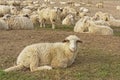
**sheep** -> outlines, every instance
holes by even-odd
[[[2,17],[6,14],[16,14],[17,10],[16,7],[12,6],[10,6],[0,5],[0,16]]]
[[[39,11],[38,12],[39,17],[40,27],[45,27],[45,21],[50,21],[52,25],[52,29],[55,29],[55,24],[57,21],[58,19],[59,21],[59,16],[61,11],[58,9],[57,10],[52,8],[48,8],[50,7],[43,9]]]
[[[78,15],[81,19],[82,18],[87,15],[86,12],[78,12],[77,16]]]
[[[10,15],[5,15],[3,18],[6,23],[8,24],[10,30],[11,29],[34,29],[33,23],[32,22],[29,18],[25,17],[14,16]]]
[[[120,27],[120,20],[115,19],[111,14],[107,13],[102,13],[99,17],[100,20],[103,20],[107,22],[108,24],[109,22],[110,27]]]
[[[88,31],[89,30],[85,27],[84,27],[83,23],[84,25],[83,21],[84,17],[80,19],[79,19],[76,23],[74,27],[74,32],[76,32],[83,33]]]
[[[83,7],[81,7],[80,10],[80,12],[83,12],[88,13],[89,11],[87,8]]]
[[[62,1],[58,2],[62,5],[68,4],[66,3],[68,2],[63,2]]]
[[[86,33],[90,33],[100,35],[113,35],[113,29],[108,26],[101,25],[97,25],[91,20],[86,18],[88,18],[87,16],[83,21],[84,25],[83,23],[84,27],[88,28],[88,32],[84,32]]]
[[[8,2],[4,0],[0,0],[0,5],[6,5],[7,3]]]
[[[76,7],[80,7],[81,5],[78,3],[74,3],[75,8]]]
[[[51,1],[49,0],[44,0],[44,2],[49,3]]]
[[[115,19],[113,16],[110,16],[110,18],[107,22],[109,23],[111,27],[120,27],[120,20]]]
[[[5,21],[1,19],[0,20],[0,30],[8,30],[9,28]]]
[[[103,20],[96,20],[98,21],[94,21],[96,25],[101,25],[110,26],[109,22],[107,22]]]
[[[20,12],[20,14],[31,14],[32,12],[32,10],[25,8],[23,8]]]
[[[96,6],[98,8],[103,8],[104,6],[102,2],[101,3],[97,3]]]
[[[51,5],[53,5],[57,2],[50,2]]]
[[[68,14],[62,22],[62,25],[74,25],[75,20],[74,22],[74,16],[70,14],[69,15]]]
[[[20,6],[21,2],[22,1],[18,1],[12,0],[11,1],[7,1],[8,6],[9,5],[16,6]]]
[[[30,16],[30,20],[34,23],[32,24],[38,24],[39,22],[38,14],[34,14]]]
[[[62,11],[61,16],[65,18],[68,14],[73,14],[74,16],[78,13],[77,12],[73,7],[67,6],[63,8]]]
[[[75,59],[77,55],[78,51],[78,45],[79,41],[81,43],[83,42],[75,35],[69,35],[69,36],[65,38],[66,39],[62,41],[64,42],[48,43],[39,43],[27,46],[28,47],[25,47],[19,55],[17,59],[17,65],[6,69],[3,71],[8,72],[18,70],[20,70],[24,68],[30,68],[30,70],[31,72],[43,70],[50,70],[54,68],[66,68],[70,66],[71,66]]]
[[[116,6],[116,10],[120,11],[120,6]]]
[[[0,6],[0,15],[1,17],[5,15],[6,14],[10,13],[10,7],[9,6],[1,5]]]

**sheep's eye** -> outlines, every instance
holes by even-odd
[[[69,40],[64,40],[61,42],[69,42]]]
[[[77,40],[78,43],[82,43],[82,41],[81,40]]]

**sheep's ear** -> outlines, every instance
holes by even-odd
[[[83,22],[86,23],[87,21],[87,19],[84,19]]]
[[[68,42],[70,41],[66,39],[62,41],[63,43]]]
[[[79,43],[83,43],[83,41],[79,40],[76,41]]]

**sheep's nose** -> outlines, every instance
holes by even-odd
[[[76,48],[75,47],[71,47],[70,51],[71,50],[73,52],[77,51],[76,50]]]

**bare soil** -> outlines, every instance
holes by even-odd
[[[120,55],[120,37],[114,36],[102,36],[98,35],[84,34],[80,34],[70,31],[66,31],[68,32],[60,30],[53,31],[55,30],[49,30],[41,29],[39,30],[18,30],[4,31],[0,31],[0,68],[6,68],[15,64],[17,62],[15,62],[18,55],[22,50],[25,46],[30,45],[35,43],[46,42],[56,42],[61,41],[66,37],[71,34],[74,34],[81,38],[81,39],[83,42],[83,44],[80,44],[80,48],[82,49],[87,48],[85,49],[89,48],[88,49],[90,48],[93,49],[97,49],[108,52],[106,54]]]

